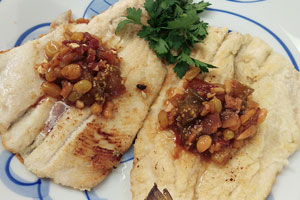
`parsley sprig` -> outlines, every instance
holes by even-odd
[[[158,57],[170,64],[175,64],[174,71],[181,79],[185,74],[191,65],[201,68],[201,72],[209,72],[208,68],[216,68],[211,65],[190,57],[191,51],[195,44],[202,41],[206,37],[208,24],[200,20],[198,14],[204,11],[210,4],[210,3],[202,1],[198,3],[193,3],[192,0],[146,0],[144,6],[150,17],[148,21],[148,25],[142,23],[141,18],[142,10],[134,8],[127,8],[127,14],[126,19],[119,23],[116,32],[118,32],[127,24],[131,23],[141,25],[142,29],[138,32],[138,36],[148,41],[149,41],[149,46],[154,50]]]

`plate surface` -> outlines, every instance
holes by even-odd
[[[226,26],[231,30],[250,34],[261,38],[271,45],[275,51],[283,55],[290,61],[299,72],[300,62],[300,27],[298,23],[300,6],[300,2],[295,0],[290,1],[272,0],[210,0],[212,7],[200,16],[212,26]],[[25,169],[25,168],[10,152],[6,152],[0,144],[0,187],[1,199],[15,200],[32,199],[43,199],[47,200],[51,199],[98,200],[117,200],[122,199],[127,200],[131,199],[130,186],[130,170],[132,166],[133,147],[123,156],[122,161],[118,168],[114,170],[112,174],[90,192],[82,192],[59,186],[47,180],[37,178]],[[39,35],[48,31],[49,23],[59,14],[70,9],[72,10],[75,18],[83,17],[89,18],[102,12],[118,0],[66,0],[62,1],[58,0],[45,1],[35,0],[0,0],[0,23],[1,29],[0,50],[6,50],[30,40],[37,38]],[[267,200],[300,200],[300,150],[290,157],[289,163],[279,175],[270,195]]]

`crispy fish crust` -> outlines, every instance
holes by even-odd
[[[228,78],[233,78],[254,88],[253,99],[269,111],[265,122],[260,125],[256,136],[247,142],[245,146],[239,150],[227,164],[223,166],[210,162],[201,161],[200,157],[186,151],[178,149],[174,141],[174,134],[167,130],[160,130],[157,116],[160,110],[167,110],[169,105],[164,102],[170,95],[169,88],[175,88],[174,93],[182,93],[182,87],[184,80],[179,80],[170,69],[159,96],[153,105],[137,138],[134,147],[134,162],[131,174],[131,192],[134,200],[141,200],[145,198],[155,182],[160,190],[166,188],[174,200],[192,200],[196,199],[207,200],[235,200],[239,199],[260,200],[267,197],[275,180],[277,175],[288,162],[287,158],[300,147],[300,82],[299,73],[295,71],[287,59],[273,51],[265,42],[260,39],[234,32],[228,34],[225,28],[210,28],[208,36],[203,44],[199,44],[193,53],[195,57],[218,66],[203,78],[207,81],[222,83]]]
[[[67,12],[54,21],[50,28],[51,32],[37,40],[29,42],[22,46],[0,54],[0,110],[6,114],[0,116],[0,129],[4,146],[9,150],[22,156],[25,166],[37,176],[51,178],[57,183],[82,190],[89,190],[105,178],[120,161],[121,157],[131,145],[147,114],[150,106],[158,94],[165,77],[167,70],[152,50],[149,49],[147,42],[137,36],[138,26],[133,26],[126,28],[116,35],[115,28],[126,13],[126,8],[134,6],[141,7],[144,1],[134,0],[119,1],[118,3],[103,13],[95,17],[87,24],[74,24],[71,16],[71,12]],[[106,119],[92,115],[89,109],[81,109],[65,106],[53,99],[42,100],[37,106],[32,106],[43,95],[40,89],[42,80],[34,68],[35,65],[40,63],[44,58],[43,47],[49,40],[62,41],[66,30],[88,32],[101,38],[109,47],[117,49],[119,57],[121,57],[121,75],[124,79],[126,90],[125,94],[113,100],[114,106],[113,119]],[[55,124],[52,130],[48,133],[44,131],[45,124],[52,116],[53,109],[62,111],[62,115]],[[138,83],[148,86],[143,92],[135,87]]]

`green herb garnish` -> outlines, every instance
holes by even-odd
[[[201,42],[206,37],[208,24],[200,20],[197,14],[203,12],[210,3],[206,2],[192,3],[192,0],[146,0],[144,6],[150,17],[151,18],[147,21],[149,25],[146,25],[141,22],[141,18],[142,10],[134,8],[127,8],[127,15],[125,20],[119,23],[116,32],[120,31],[125,25],[131,23],[141,25],[142,29],[138,32],[138,36],[148,41],[149,41],[149,46],[156,52],[157,56],[163,60],[167,61],[168,64],[175,64],[174,71],[181,79],[185,74],[191,65],[201,68],[201,72],[209,72],[208,68],[215,68],[215,66],[205,63],[190,57],[191,50],[197,42]]]

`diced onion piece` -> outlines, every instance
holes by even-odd
[[[236,110],[240,110],[242,105],[242,101],[243,103],[242,99],[238,98],[235,98],[229,95],[225,95],[225,107],[228,108]]]
[[[191,146],[192,144],[195,140],[197,136],[198,132],[194,129],[192,129],[191,133],[188,137],[185,143],[187,146]]]
[[[216,152],[221,150],[221,145],[218,141],[217,143],[212,144],[210,148],[209,147],[209,152],[212,153]]]
[[[96,115],[100,115],[101,114],[103,109],[103,105],[98,103],[94,103],[90,108],[92,113]]]
[[[74,32],[71,37],[71,40],[76,40],[74,41],[81,42],[83,40],[84,36],[82,32]]]
[[[241,148],[243,146],[244,142],[244,140],[234,140],[233,147],[237,149]]]
[[[222,128],[228,128],[233,127],[239,125],[240,125],[240,119],[238,115],[239,114],[233,113],[228,113],[230,114],[225,114],[225,116],[223,118]]]
[[[40,64],[37,68],[38,72],[41,74],[45,74],[49,68],[49,64],[46,62],[44,62]]]
[[[190,70],[189,69],[185,75],[185,79],[189,81],[193,80],[196,76],[197,78],[197,76],[200,72],[201,71],[200,68],[196,67],[192,67]]]
[[[209,102],[204,102],[202,103],[204,107],[202,110],[200,114],[202,117],[206,116],[208,113],[212,111],[212,108],[214,111],[214,104],[213,104]]]
[[[108,119],[111,119],[113,116],[113,112],[114,104],[111,102],[107,102],[104,108],[103,112],[103,116]]]
[[[258,112],[258,116],[257,123],[259,124],[263,122],[266,118],[267,114],[267,110],[265,109],[260,109]]]
[[[239,129],[241,125],[241,121],[239,120],[237,120],[235,125],[228,128],[231,129],[229,130],[235,131]]]
[[[259,106],[257,105],[259,104],[251,100],[248,100],[247,102],[247,106],[250,110],[251,109],[257,110]]]
[[[210,91],[211,93],[218,94],[224,94],[225,90],[224,88],[218,87],[214,87],[216,88],[211,88]]]
[[[58,59],[57,58],[57,57],[59,53],[55,54],[51,61],[49,63],[49,68],[54,68],[58,66],[59,64],[60,66],[60,63]]]
[[[76,107],[82,109],[80,108],[84,108],[84,102],[79,100],[77,100],[75,105]]]
[[[52,82],[56,80],[57,76],[56,78],[55,71],[54,72],[53,68],[49,68],[47,72],[45,74],[45,78],[48,82]]]
[[[59,44],[55,41],[49,41],[44,48],[46,56],[50,59],[51,58],[58,52],[60,48]]]
[[[237,140],[243,140],[248,138],[254,136],[257,130],[256,126],[254,125],[251,126],[240,134],[237,138]]]
[[[227,79],[227,81],[226,79],[224,85],[226,94],[229,94],[232,90],[232,82],[231,81]]]
[[[60,56],[63,56],[67,54],[70,50],[68,47],[63,47],[60,51]]]
[[[215,162],[219,164],[223,164],[227,162],[231,157],[232,153],[233,153],[231,148],[227,148],[221,151],[215,152],[211,155],[211,159]]]
[[[214,97],[210,102],[212,102],[214,105],[214,110],[216,113],[220,113],[222,110],[222,103],[218,98]]]
[[[60,94],[63,98],[67,98],[70,94],[73,88],[73,86],[70,82],[66,81],[63,81],[62,84],[62,89]]]
[[[212,98],[217,94],[213,93],[207,93],[207,98],[211,99]]]
[[[79,18],[76,20],[77,25],[78,24],[88,24],[90,20],[89,19]]]
[[[59,67],[55,67],[57,68],[54,68],[54,73],[57,78],[62,78],[63,77],[61,73],[61,69]]]
[[[249,119],[255,115],[256,111],[257,110],[252,109],[251,110],[247,110],[245,113],[245,114],[240,117],[242,125],[243,124],[245,124]]]

